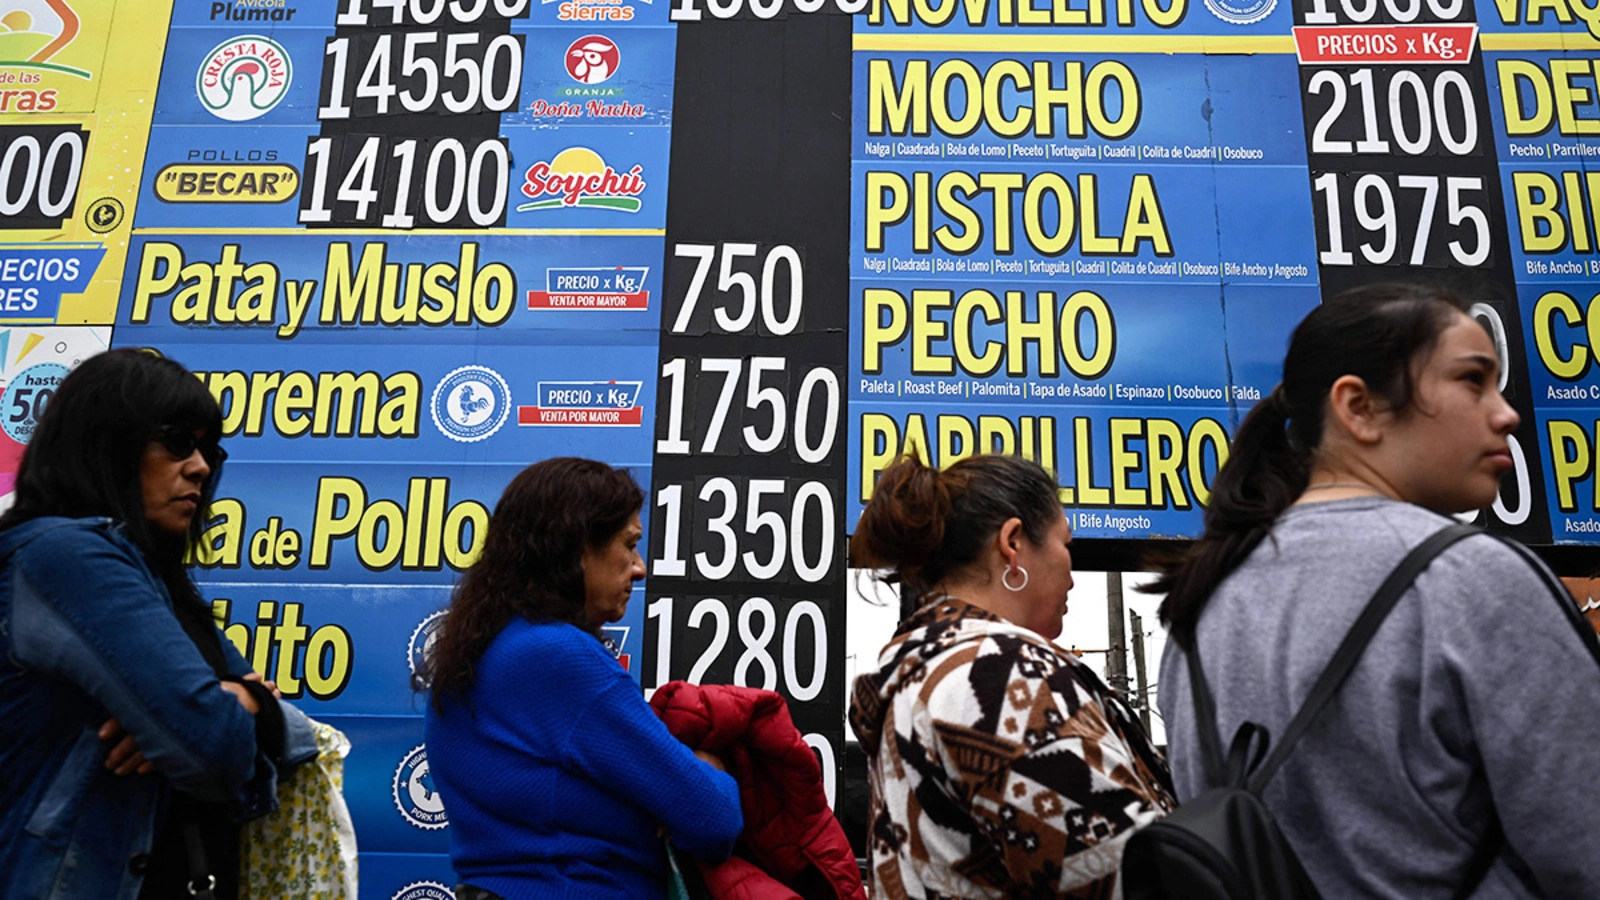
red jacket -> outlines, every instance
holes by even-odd
[[[775,692],[724,685],[696,685],[677,680],[660,687],[649,702],[671,732],[690,747],[719,755],[739,784],[745,825],[733,858],[719,865],[700,864],[709,890],[717,900],[784,900],[788,898],[864,900],[866,896],[851,846],[827,804],[818,761],[793,724],[783,699]]]

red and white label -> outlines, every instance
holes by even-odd
[[[620,293],[616,292],[571,292],[527,291],[528,309],[553,310],[571,309],[582,310],[648,310],[649,291]]]
[[[1430,24],[1425,25],[1319,26],[1299,26],[1292,28],[1300,64],[1460,64],[1470,62],[1479,26],[1475,24]]]
[[[518,406],[518,426],[642,426],[642,405],[626,409],[590,408],[553,408],[534,406]]]

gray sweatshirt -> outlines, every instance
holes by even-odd
[[[1510,846],[1531,870],[1544,897],[1600,898],[1600,716],[1600,666],[1531,564],[1491,537],[1473,536],[1456,543],[1423,572],[1384,623],[1342,689],[1265,789],[1265,800],[1323,896],[1450,900],[1463,870],[1497,812]],[[1259,722],[1277,739],[1364,605],[1404,554],[1450,520],[1412,505],[1373,497],[1291,507],[1267,539],[1215,591],[1199,621],[1200,656],[1217,705],[1223,752],[1243,720]],[[1169,641],[1160,673],[1159,705],[1170,737],[1169,755],[1180,800],[1205,789],[1185,654]],[[1478,900],[1531,897],[1501,856],[1474,895]]]

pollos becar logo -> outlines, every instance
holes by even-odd
[[[501,376],[493,370],[479,365],[466,365],[453,370],[440,381],[432,395],[431,412],[436,427],[446,436],[455,441],[469,443],[483,440],[498,431],[508,417],[511,397],[509,387]]]
[[[408,644],[407,653],[408,664],[413,675],[417,674],[430,654],[435,643],[447,610],[439,610],[424,618],[413,631]]]
[[[528,309],[565,310],[647,310],[649,293],[643,287],[649,267],[594,267],[546,268],[546,291],[529,290],[527,294]]]
[[[391,897],[391,900],[456,900],[456,895],[448,886],[434,881],[420,881],[407,884]]]
[[[573,42],[567,50],[564,60],[566,70],[572,79],[586,85],[596,85],[605,82],[615,74],[620,64],[620,52],[616,43],[608,38],[600,35],[588,35]]]
[[[585,147],[571,147],[560,152],[550,161],[538,161],[527,170],[521,192],[532,201],[518,206],[517,212],[566,208],[594,208],[636,213],[643,207],[639,198],[646,186],[642,166],[636,165],[626,172],[617,172],[595,151]]]
[[[442,800],[434,785],[426,755],[425,745],[418,745],[402,758],[395,772],[392,784],[392,796],[397,809],[408,823],[422,830],[435,830],[445,828],[448,823]]]
[[[518,422],[520,426],[610,426],[636,427],[642,425],[642,409],[639,398],[642,382],[617,382],[540,381],[538,385],[538,406],[518,406]]]
[[[197,93],[202,103],[211,114],[225,120],[239,122],[252,120],[266,114],[278,105],[286,95],[292,79],[292,62],[284,47],[272,39],[257,35],[245,35],[232,38],[220,44],[206,56],[197,75]]]

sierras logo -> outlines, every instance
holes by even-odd
[[[485,439],[497,432],[509,416],[510,390],[503,378],[495,371],[484,366],[468,365],[452,370],[437,385],[432,396],[432,414],[435,425],[446,437],[459,442],[470,443]]]
[[[635,213],[642,208],[640,197],[646,186],[642,166],[636,165],[626,172],[617,172],[595,151],[585,147],[572,147],[561,151],[549,162],[541,161],[534,164],[527,170],[521,192],[533,201],[517,206],[517,212],[569,208],[593,208]]]
[[[649,267],[618,267],[613,268],[550,268],[546,270],[546,291],[527,291],[528,309],[623,310],[648,310],[649,294],[643,287]]]
[[[538,406],[518,406],[518,423],[522,426],[616,426],[637,427],[642,424],[642,408],[638,401],[642,382],[616,382],[540,381],[538,385]]]
[[[395,772],[392,783],[392,796],[397,809],[405,821],[417,828],[425,830],[437,830],[446,827],[448,823],[442,800],[433,783],[426,755],[425,745],[418,745],[402,758]]]
[[[576,40],[569,46],[564,59],[566,70],[572,79],[586,85],[598,85],[610,79],[616,72],[620,64],[620,51],[615,42],[601,35],[589,35]]]
[[[558,21],[585,21],[589,22],[610,21],[630,21],[635,18],[636,11],[630,0],[561,0],[557,14]],[[559,0],[541,0],[542,6]],[[654,0],[642,0],[645,4],[651,4]]]
[[[209,112],[221,119],[238,122],[252,120],[268,113],[284,99],[292,79],[292,64],[286,49],[271,38],[255,35],[244,35],[224,41],[208,53],[197,74],[196,90],[200,100]]]

